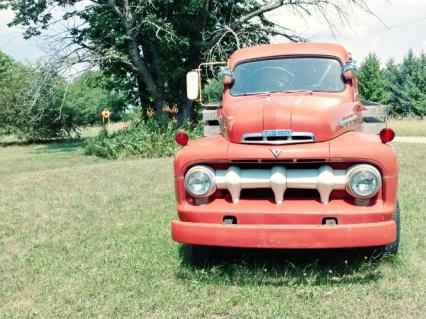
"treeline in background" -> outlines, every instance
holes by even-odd
[[[411,116],[423,118],[426,114],[426,54],[423,52],[417,56],[410,49],[401,63],[397,63],[392,59],[386,61],[383,67],[380,60],[375,54],[369,54],[362,62],[358,73],[359,87],[360,94],[363,99],[383,104],[388,106],[392,116],[397,117],[404,117]]]
[[[0,51],[0,135],[13,135],[22,140],[35,141],[67,136],[78,136],[81,128],[101,123],[100,112],[106,108],[111,111],[111,121],[128,121],[131,117],[136,120],[136,128],[146,122],[146,116],[135,97],[135,88],[127,83],[97,71],[87,71],[71,78],[67,74],[68,70],[62,65],[41,61],[33,65],[22,64]],[[399,64],[393,60],[382,61],[374,54],[370,54],[361,62],[358,73],[360,96],[364,99],[389,106],[391,117],[424,117],[426,113],[426,53],[415,55],[411,49]],[[161,123],[151,123],[142,131],[145,135],[161,129]],[[170,129],[162,130],[171,136],[169,140],[173,140],[173,132],[178,124],[165,123]],[[177,115],[166,110],[173,110],[175,106],[167,106],[163,108],[170,119]],[[140,143],[139,130],[133,136]],[[189,119],[196,123],[197,118]]]
[[[78,136],[81,128],[86,126],[100,124],[99,115],[102,109],[107,108],[112,112],[111,121],[121,121],[127,119],[126,111],[128,106],[125,95],[119,90],[115,89],[109,90],[105,88],[105,79],[99,71],[87,71],[70,80],[66,74],[69,70],[50,61],[40,61],[34,65],[23,64],[14,60],[9,56],[0,51],[0,135],[13,135],[19,139],[24,140],[35,141],[67,136]]]

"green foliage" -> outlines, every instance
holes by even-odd
[[[111,121],[119,121],[127,119],[124,112],[126,107],[126,100],[122,92],[115,90],[107,90],[102,87],[102,73],[97,71],[90,71],[84,73],[72,81],[67,90],[64,106],[64,110],[63,122],[64,128],[70,128],[91,125],[99,123],[99,115],[102,110],[106,108],[111,112]]]
[[[44,62],[40,62],[33,66],[24,65],[15,61],[0,51],[0,135],[14,135],[18,138],[33,141],[69,136],[73,132],[78,133],[81,127],[94,124],[99,120],[98,114],[102,109],[107,108],[112,112],[112,121],[124,120],[126,116],[123,112],[127,104],[124,96],[120,91],[114,90],[107,91],[101,87],[102,83],[97,80],[103,76],[100,72],[86,72],[79,77],[68,83],[64,77],[60,74],[56,65]]]
[[[386,89],[386,79],[380,67],[380,62],[378,58],[375,54],[369,54],[366,59],[362,63],[358,73],[359,85],[359,92],[362,97],[367,100],[374,101],[380,103],[385,103],[388,99],[388,95]]]
[[[423,51],[420,57],[415,57],[411,49],[400,67],[400,76],[403,80],[402,89],[406,92],[405,101],[408,107],[406,109],[406,113],[421,116],[426,115],[426,57]]]
[[[23,98],[18,106],[17,115],[15,118],[15,134],[19,138],[34,141],[59,137],[63,136],[67,132],[62,125],[62,112],[65,90],[65,79],[59,75],[55,67],[45,63],[39,63],[33,67],[29,68],[26,77],[29,82],[28,86],[23,88],[24,94]]]
[[[139,120],[134,120],[128,129],[123,129],[110,134],[106,128],[102,129],[98,136],[87,141],[85,147],[85,153],[88,155],[94,155],[106,158],[113,159],[123,158],[135,156],[143,158],[154,158],[174,156],[179,147],[175,140],[175,136],[179,129],[183,128],[193,139],[202,135],[202,126],[192,126],[189,123],[180,128],[174,119],[170,119],[166,124],[162,125],[151,117],[147,121]]]
[[[426,56],[424,52],[417,57],[410,50],[402,62],[398,64],[392,59],[387,62],[384,69],[380,68],[380,64],[378,59],[374,54],[370,54],[362,64],[358,75],[359,81],[359,89],[361,97],[365,99],[389,105],[391,114],[395,116],[417,116],[422,117],[426,115]]]
[[[184,0],[169,1],[159,0],[146,1],[132,0],[127,2],[117,1],[98,2],[92,1],[89,6],[82,0],[66,1],[62,0],[44,1],[11,0],[8,7],[16,13],[11,25],[24,25],[26,38],[36,36],[53,23],[52,10],[63,15],[61,21],[73,21],[77,18],[83,22],[76,28],[74,23],[63,33],[65,46],[70,42],[80,50],[74,50],[78,54],[85,52],[88,58],[98,62],[102,71],[110,78],[106,83],[109,89],[115,88],[131,100],[131,103],[145,108],[141,114],[145,114],[147,108],[155,108],[158,117],[162,118],[162,107],[164,103],[182,105],[180,112],[185,115],[190,114],[191,104],[186,101],[184,80],[186,72],[197,67],[204,60],[225,60],[236,48],[268,43],[271,36],[283,34],[293,41],[301,40],[288,29],[277,26],[266,18],[262,11],[268,7],[265,1],[246,0],[242,1],[228,0],[224,1]],[[317,2],[297,4],[290,3],[286,4],[302,15],[319,6]],[[336,10],[340,5],[323,3],[321,9]]]
[[[13,134],[22,139],[35,140],[60,136],[62,132],[61,121],[61,107],[64,80],[58,75],[56,71],[47,65],[39,64],[33,67],[27,66],[16,62],[6,55],[0,52],[0,116],[2,120],[0,124],[0,134]]]
[[[29,81],[27,77],[28,73],[28,68],[21,64],[16,62],[7,55],[0,51],[0,115],[1,119],[0,124],[0,135],[11,134],[14,132],[15,125],[17,118],[19,115],[19,106],[25,95],[25,90],[23,89],[29,85]]]
[[[223,81],[219,79],[213,78],[208,80],[206,84],[203,88],[203,93],[202,91],[204,101],[213,102],[217,102],[221,101],[223,92]]]

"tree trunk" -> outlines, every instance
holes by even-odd
[[[154,105],[157,119],[162,120],[163,118],[163,113],[164,95],[161,91],[156,84],[154,79],[143,59],[140,54],[140,50],[137,43],[136,39],[132,39],[129,43],[128,47],[129,51],[129,55],[136,69],[137,69],[138,85],[143,83],[150,95],[154,100]],[[138,93],[142,93],[140,89]],[[139,100],[142,100],[141,96]]]
[[[180,110],[177,117],[178,124],[179,126],[183,125],[186,121],[191,121],[195,120],[195,113],[193,107],[193,103],[192,101],[187,99],[186,96],[182,96],[181,101],[179,106]]]
[[[164,102],[164,97],[162,94],[155,98],[154,102],[156,114],[156,117],[161,123],[164,119],[164,114],[163,110]]]
[[[147,100],[145,96],[145,90],[144,92],[145,85],[142,79],[138,76],[136,76],[137,85],[138,91],[138,96],[141,109],[141,117],[142,119],[146,119],[147,117],[146,110],[147,112]]]

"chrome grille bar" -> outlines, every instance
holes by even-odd
[[[328,165],[323,165],[316,169],[291,169],[278,165],[274,166],[270,169],[242,169],[237,166],[233,165],[225,170],[216,170],[215,175],[216,185],[218,189],[226,189],[231,193],[233,203],[238,203],[242,189],[270,188],[274,192],[276,204],[282,204],[285,192],[287,188],[300,189],[316,189],[320,196],[321,202],[324,204],[328,203],[330,194],[334,190],[344,190],[346,186],[346,170],[336,170]]]

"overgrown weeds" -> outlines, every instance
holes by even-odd
[[[141,120],[134,120],[129,126],[115,132],[110,133],[107,128],[103,128],[97,136],[87,141],[85,145],[85,154],[90,155],[94,155],[110,159],[119,159],[131,157],[150,158],[169,157],[174,155],[180,146],[175,141],[175,135],[180,130],[185,130],[190,136],[190,138],[195,138],[202,135],[202,126],[191,123],[187,123],[180,128],[174,118],[170,119],[164,124],[157,121],[150,117],[147,121]]]

